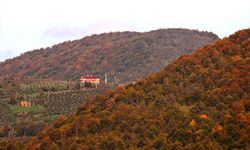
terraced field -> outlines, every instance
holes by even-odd
[[[10,105],[8,105],[5,103],[0,101],[0,126],[3,125],[9,124],[14,122],[15,120],[14,114],[13,113],[9,106]]]
[[[41,128],[47,124],[51,122],[60,115],[68,115],[76,111],[78,107],[82,105],[87,97],[100,93],[112,87],[113,86],[106,86],[102,85],[101,87],[92,89],[82,89],[84,88],[76,89],[76,82],[61,81],[43,80],[28,80],[26,81],[19,82],[11,81],[6,81],[6,83],[0,83],[0,126],[10,126],[16,130],[16,135],[27,135],[27,129],[26,124],[31,124],[29,128],[35,132],[38,132],[33,128]],[[19,104],[24,101],[32,105],[28,107],[23,107]],[[34,135],[33,131],[30,135]]]

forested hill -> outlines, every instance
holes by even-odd
[[[50,48],[35,50],[27,52],[18,57],[0,63],[0,77],[7,78],[11,77],[18,78],[25,78],[29,77],[39,79],[39,78],[48,79],[77,79],[83,74],[93,74],[103,79],[105,72],[108,76],[108,80],[113,83],[115,76],[119,82],[123,82],[132,81],[151,72],[157,71],[172,60],[186,53],[190,53],[197,48],[214,41],[219,38],[215,34],[207,32],[201,32],[193,30],[181,29],[162,29],[144,33],[130,32],[123,32],[107,33],[85,37],[79,40],[69,41],[55,45]]]
[[[26,146],[26,149],[132,149],[208,149],[212,150],[219,149],[249,149],[250,107],[250,29],[238,31],[238,32],[213,44],[208,45],[189,55],[182,56],[158,73],[151,75],[136,83],[121,87],[88,101],[77,111],[76,115],[66,118],[62,116],[50,127],[46,128]]]

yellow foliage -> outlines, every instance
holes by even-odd
[[[197,122],[196,124],[195,118],[194,120],[193,118],[189,124],[189,126],[196,126]]]

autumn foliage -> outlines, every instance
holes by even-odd
[[[41,132],[26,145],[24,149],[104,149],[106,150],[119,149],[208,149],[212,150],[219,149],[249,149],[250,109],[250,29],[239,31],[229,37],[223,39],[199,49],[190,55],[182,56],[159,72],[151,75],[133,84],[128,85],[95,97],[87,101],[83,106],[79,108],[75,115],[66,118],[62,116],[52,125]]]

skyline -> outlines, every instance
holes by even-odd
[[[15,0],[0,0],[0,61],[19,55],[24,52],[36,49],[45,48],[65,41],[78,39],[93,34],[97,34],[105,32],[126,31],[133,31],[144,32],[161,28],[184,28],[212,32],[216,34],[221,38],[225,37],[239,30],[250,27],[250,0],[241,0],[241,3],[231,0],[227,0],[215,1],[217,0],[205,1],[194,0],[186,1],[179,0],[171,1],[164,0],[144,1],[135,1],[129,0],[125,1],[113,0],[101,1],[95,0],[91,1],[67,0],[57,0],[51,1],[47,0],[39,1],[25,0],[21,1]]]

